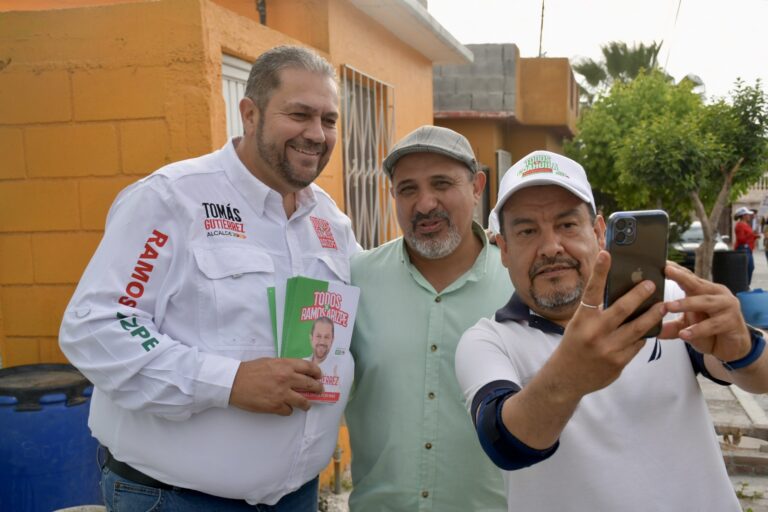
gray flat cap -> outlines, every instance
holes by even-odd
[[[383,165],[384,170],[391,180],[395,165],[400,158],[406,155],[414,153],[437,153],[454,159],[466,165],[473,174],[477,169],[477,163],[469,141],[462,135],[447,128],[429,125],[425,125],[411,132],[395,144],[389,154],[384,160]]]

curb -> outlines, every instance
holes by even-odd
[[[768,453],[762,452],[756,449],[747,449],[730,446],[724,446],[721,444],[722,453],[728,474],[732,476],[768,476]]]

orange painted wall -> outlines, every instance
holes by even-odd
[[[98,6],[112,4],[135,3],[145,2],[148,0],[0,0],[0,12],[7,11],[35,11]]]
[[[267,2],[267,11],[266,22],[268,26],[322,52],[329,52],[329,0],[281,0]],[[232,2],[240,0],[216,0]],[[370,24],[370,20],[365,22]]]
[[[513,126],[508,130],[505,147],[512,155],[513,163],[527,154],[535,150],[546,150],[562,154],[563,150],[563,138],[547,127]]]
[[[57,346],[59,320],[77,281],[100,238],[107,210],[118,190],[169,161],[207,152],[211,147],[210,109],[207,101],[196,102],[195,92],[205,83],[205,48],[202,36],[199,1],[171,0],[163,2],[123,3],[110,6],[0,13],[0,58],[5,64],[0,74],[0,161],[13,163],[0,174],[0,298],[3,320],[0,342],[3,366],[64,360]]]
[[[575,132],[575,125],[578,114],[578,101],[575,83],[568,58],[519,58],[518,63],[519,88],[517,96],[516,116],[521,122],[527,125],[548,126],[568,126],[571,132]]]

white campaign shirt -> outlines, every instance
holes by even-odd
[[[59,341],[65,354],[95,385],[89,422],[94,436],[120,460],[167,484],[255,503],[273,504],[317,475],[331,458],[354,370],[352,358],[347,354],[338,367],[344,385],[341,398],[336,404],[315,404],[307,413],[296,409],[290,417],[252,413],[227,406],[231,389],[240,361],[275,356],[266,288],[295,275],[350,282],[349,257],[359,250],[348,219],[316,184],[297,193],[297,211],[286,220],[281,196],[256,179],[243,165],[235,153],[236,138],[214,153],[169,165],[121,191],[109,212],[105,233],[64,315]]]

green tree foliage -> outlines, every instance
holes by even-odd
[[[737,80],[729,102],[725,98],[708,105],[692,90],[695,84],[687,79],[674,85],[662,71],[641,72],[635,80],[614,83],[609,92],[597,100],[590,110],[585,111],[578,125],[578,134],[566,147],[567,154],[584,165],[606,213],[618,208],[625,209],[663,208],[673,220],[683,225],[689,224],[691,210],[702,223],[705,240],[697,256],[696,273],[701,276],[710,277],[714,231],[727,204],[754,184],[768,168],[768,108],[765,94],[758,81],[753,87]]]
[[[605,92],[616,82],[626,82],[637,77],[641,70],[650,70],[658,68],[658,56],[662,43],[654,42],[647,46],[641,42],[630,47],[624,42],[614,41],[600,47],[603,57],[599,62],[589,58],[583,59],[573,65],[574,71],[582,76],[587,85],[582,85],[583,98],[586,104],[591,105],[596,96]]]

